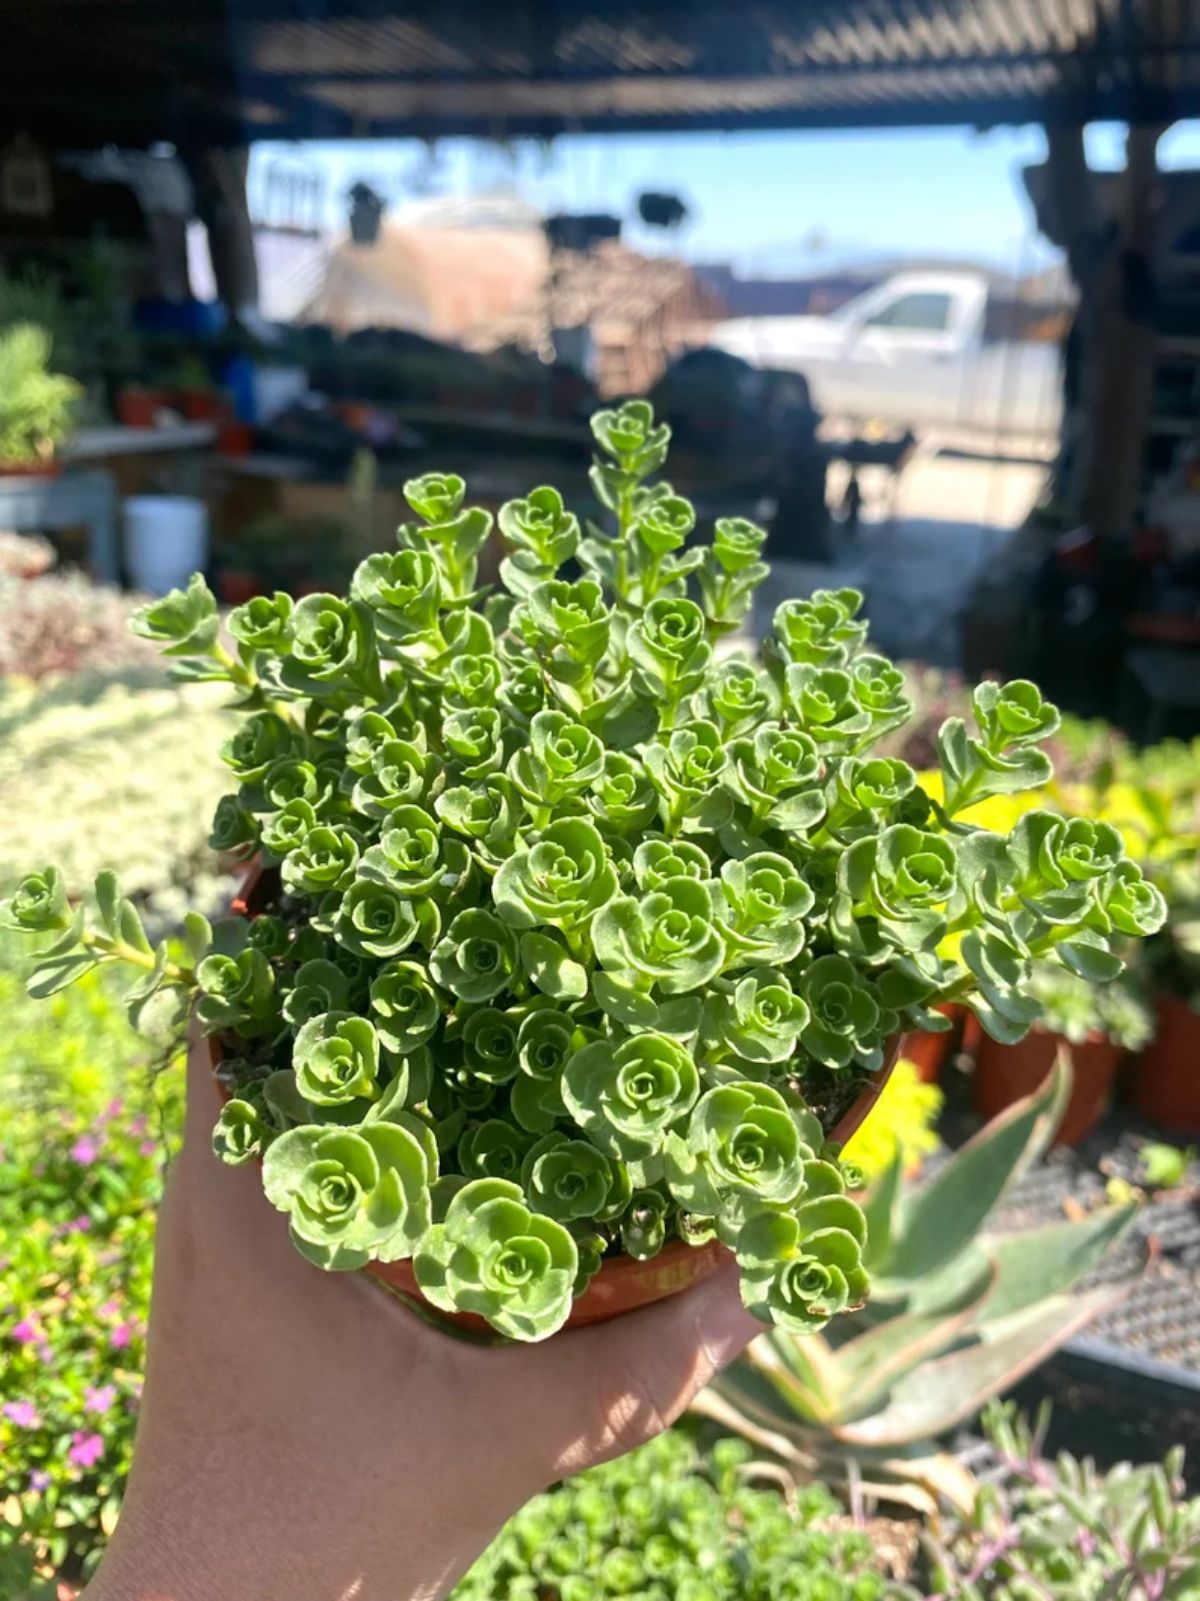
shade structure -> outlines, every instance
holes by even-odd
[[[0,72],[0,132],[22,131],[59,147],[104,142],[238,143],[261,138],[419,136],[550,136],[567,132],[980,124],[1112,118],[1162,122],[1200,113],[1200,0],[743,0],[507,0],[7,0]]]

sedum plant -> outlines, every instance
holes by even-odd
[[[966,1421],[1132,1288],[1133,1280],[1080,1290],[1076,1287],[1135,1221],[1136,1203],[1103,1208],[1082,1218],[1013,1233],[997,1231],[990,1220],[1011,1180],[1044,1153],[1070,1094],[1071,1071],[1064,1059],[1038,1092],[1007,1109],[918,1186],[903,1185],[899,1154],[864,1200],[870,1235],[864,1260],[874,1282],[870,1306],[837,1324],[835,1338],[816,1333],[799,1338],[783,1330],[764,1335],[694,1403],[696,1409],[778,1455],[796,1472],[835,1477],[854,1455],[881,1494],[933,1512],[938,1495],[966,1504],[974,1490],[969,1478],[950,1456],[929,1454],[929,1445]]]
[[[1029,1423],[1010,1406],[993,1403],[984,1417],[984,1430],[997,1461],[997,1471],[979,1486],[967,1516],[955,1518],[938,1537],[923,1535],[931,1596],[968,1601],[1031,1601],[1045,1597],[1070,1597],[1072,1601],[1188,1601],[1200,1592],[1200,1499],[1187,1496],[1182,1446],[1171,1449],[1161,1462],[1135,1466],[1123,1461],[1102,1474],[1090,1458],[1078,1459],[1065,1452],[1050,1460],[1042,1453],[1048,1413]]]
[[[742,623],[764,574],[762,530],[742,519],[718,519],[710,544],[688,546],[696,514],[658,475],[670,435],[644,402],[595,416],[592,483],[611,528],[586,530],[550,487],[501,507],[501,590],[477,590],[477,561],[492,524],[453,474],[411,480],[397,550],[367,556],[345,594],[258,597],[229,614],[230,650],[202,578],[141,610],[135,631],[161,645],[183,677],[227,684],[244,717],[221,751],[237,786],[217,806],[212,844],[261,864],[254,917],[217,928],[190,917],[184,949],[151,945],[112,875],[100,875],[94,915],[70,903],[53,868],[28,876],[2,910],[7,925],[49,939],[32,985],[46,994],[101,961],[134,965],[133,1010],[157,1026],[196,996],[199,1022],[219,1039],[227,1103],[215,1141],[227,1161],[261,1160],[264,1187],[305,1257],[331,1270],[408,1259],[424,1297],[441,1310],[479,1314],[504,1336],[532,1340],[554,1333],[607,1255],[652,1258],[670,1242],[720,1241],[738,1256],[746,1304],[762,1319],[805,1333],[865,1301],[867,1224],[830,1136],[902,1028],[945,1025],[932,1003],[968,996],[1001,1038],[1018,1038],[1038,1014],[1024,987],[1035,957],[1103,978],[1120,966],[1113,942],[1157,927],[1163,907],[1110,830],[1033,811],[1004,839],[964,824],[958,814],[988,796],[1043,783],[1050,765],[1037,746],[1058,720],[1031,683],[979,686],[972,727],[953,719],[943,729],[944,802],[931,801],[903,761],[872,757],[874,743],[909,716],[900,673],[866,646],[860,595],[847,589],[784,602],[759,662],[715,650]]]

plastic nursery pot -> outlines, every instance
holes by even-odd
[[[624,1255],[606,1259],[582,1295],[575,1300],[565,1327],[570,1328],[603,1322],[667,1298],[705,1280],[734,1258],[724,1246],[714,1240],[695,1247],[679,1240],[668,1244],[653,1258],[644,1262]],[[391,1263],[371,1262],[363,1269],[382,1285],[426,1312],[434,1322],[474,1334],[495,1335],[483,1319],[470,1313],[445,1313],[430,1307],[419,1290],[410,1260]],[[829,1132],[829,1138],[843,1145],[860,1126],[878,1100],[898,1058],[901,1035],[895,1035],[885,1046],[883,1062]],[[273,877],[256,862],[251,864],[231,906],[235,915],[252,918],[263,910],[274,888]],[[219,1095],[225,1100],[229,1095],[216,1076],[223,1056],[219,1038],[206,1036],[203,1042]]]
[[[1160,992],[1156,998],[1156,1030],[1154,1038],[1133,1067],[1129,1080],[1129,1096],[1132,1107],[1139,1115],[1168,1128],[1191,1134],[1200,1134],[1200,1012],[1176,996]]]
[[[1094,1033],[1082,1044],[1074,1045],[1058,1034],[1034,1027],[1018,1045],[1004,1045],[983,1034],[972,1079],[974,1111],[988,1121],[1017,1100],[1036,1091],[1051,1072],[1059,1049],[1066,1050],[1073,1069],[1073,1088],[1053,1144],[1070,1145],[1078,1143],[1102,1117],[1109,1104],[1122,1049],[1102,1034]]]
[[[185,419],[196,422],[224,422],[229,416],[229,402],[223,394],[203,389],[181,389],[175,396],[177,407]]]

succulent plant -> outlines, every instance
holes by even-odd
[[[870,1305],[839,1322],[835,1344],[816,1332],[803,1337],[780,1329],[755,1341],[744,1358],[695,1403],[697,1409],[780,1455],[797,1470],[834,1476],[852,1453],[881,1480],[881,1492],[933,1507],[936,1494],[962,1500],[972,1486],[951,1459],[920,1451],[970,1417],[1099,1313],[1127,1294],[1132,1282],[1079,1291],[1073,1288],[1132,1224],[1136,1204],[1107,1207],[1082,1219],[1010,1234],[991,1232],[988,1221],[1011,1178],[1043,1153],[1059,1120],[1070,1088],[1070,1071],[1064,1061],[1039,1092],[1006,1110],[919,1186],[902,1184],[899,1156],[864,1199],[868,1235],[860,1257],[873,1282]]]
[[[1061,961],[1090,979],[1120,967],[1109,945],[1161,922],[1161,900],[1110,837],[1034,811],[1006,839],[971,828],[956,815],[981,799],[1043,782],[1049,766],[1037,746],[1058,718],[1031,683],[979,686],[972,731],[955,719],[942,730],[943,805],[927,797],[906,765],[871,752],[908,714],[900,673],[865,647],[860,595],[844,589],[784,603],[761,661],[716,661],[715,645],[742,622],[763,575],[761,528],[722,519],[708,547],[688,546],[696,515],[657,475],[670,435],[643,401],[596,414],[593,489],[616,531],[584,531],[550,488],[502,508],[504,594],[476,591],[478,556],[492,523],[453,474],[411,480],[397,550],[366,557],[345,594],[259,597],[229,615],[230,650],[201,577],[138,612],[134,629],[163,648],[181,677],[231,686],[244,719],[221,753],[238,786],[218,807],[213,838],[263,868],[262,924],[189,922],[187,951],[149,945],[111,876],[104,875],[96,917],[68,905],[53,875],[32,876],[2,908],[6,924],[45,939],[34,984],[46,994],[99,961],[125,960],[142,969],[133,1003],[158,1022],[191,1001],[224,1045],[223,1082],[243,1108],[224,1116],[217,1146],[234,1161],[262,1152],[265,1186],[305,1255],[329,1268],[411,1257],[422,1293],[441,1309],[482,1313],[503,1335],[540,1339],[560,1327],[605,1254],[719,1238],[741,1261],[746,1304],[779,1326],[806,1333],[864,1302],[868,1284],[866,1225],[829,1136],[900,1028],[941,1024],[931,1004],[969,996],[992,1032],[1015,1039],[1038,1014],[1025,989],[1034,959]]]
[[[1051,1461],[1042,1454],[1047,1414],[1030,1424],[1009,1405],[993,1404],[985,1415],[984,1431],[998,1460],[998,1471],[978,1487],[969,1510],[935,1538],[928,1532],[923,1539],[932,1595],[974,1601],[1022,1601],[1035,1597],[1064,1596],[1076,1601],[1102,1601],[1106,1597],[1128,1597],[1132,1601],[1186,1601],[1200,1589],[1200,1498],[1188,1498],[1183,1481],[1183,1448],[1173,1448],[1161,1462],[1133,1467],[1126,1461],[1101,1474],[1092,1461],[1061,1453]]]

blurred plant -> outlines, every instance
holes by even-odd
[[[1045,1009],[1041,1027],[1079,1046],[1099,1033],[1129,1052],[1140,1050],[1154,1036],[1153,1012],[1142,994],[1137,978],[1127,972],[1109,982],[1092,984],[1064,969],[1037,964],[1032,977],[1030,989]]]
[[[1182,1149],[1162,1142],[1147,1142],[1141,1147],[1140,1154],[1145,1183],[1153,1189],[1171,1189],[1182,1185],[1197,1156],[1197,1148],[1193,1146]]]
[[[0,579],[9,578],[30,579],[45,573],[55,564],[57,557],[53,544],[43,536],[35,534],[21,534],[0,530]]]
[[[32,583],[14,567],[27,558],[25,538],[9,535],[5,539],[21,542],[21,551],[6,545],[8,560],[0,554],[0,677],[17,677],[37,681],[59,675],[140,664],[161,684],[163,678],[152,651],[129,632],[129,619],[139,599],[112,588],[97,586],[78,571],[48,572]]]
[[[253,520],[219,539],[215,554],[218,567],[247,570],[257,578],[265,591],[279,590],[301,595],[309,585],[324,589],[347,584],[353,564],[344,525],[336,519],[325,517],[295,517],[271,513]]]
[[[1169,1451],[1160,1465],[1133,1466],[1123,1462],[1102,1476],[1090,1459],[1078,1460],[1063,1452],[1052,1462],[1043,1457],[1046,1412],[1031,1426],[1009,1405],[994,1404],[985,1416],[984,1429],[1000,1461],[1000,1479],[980,1486],[968,1515],[955,1521],[941,1540],[925,1535],[932,1594],[964,1601],[1190,1601],[1200,1593],[1200,1500],[1185,1497],[1182,1447]]]
[[[144,1354],[143,1336],[148,1308],[155,1208],[160,1192],[164,1153],[175,1138],[181,1114],[180,1073],[149,1074],[146,1043],[138,1040],[105,983],[94,975],[35,1014],[7,973],[0,978],[0,1022],[6,1043],[0,1092],[0,1459],[0,1593],[17,1601],[40,1593],[40,1583],[83,1576],[115,1523],[132,1449]]]
[[[880,1572],[868,1534],[846,1526],[839,1504],[822,1485],[811,1485],[784,1498],[776,1489],[754,1488],[749,1481],[756,1467],[742,1441],[721,1440],[704,1459],[680,1432],[668,1432],[624,1459],[592,1470],[527,1504],[452,1593],[452,1601],[596,1601],[605,1596],[635,1601],[880,1601],[910,1593],[892,1585]]]
[[[19,322],[0,332],[0,463],[34,465],[49,460],[69,430],[72,407],[83,392],[74,379],[48,371],[51,354],[51,337],[45,328],[31,322]]]
[[[842,1154],[869,1181],[878,1178],[898,1159],[903,1172],[910,1174],[920,1167],[924,1159],[939,1149],[941,1143],[934,1129],[944,1098],[938,1085],[923,1083],[913,1062],[903,1059],[897,1062],[874,1110],[846,1145]]]
[[[208,844],[213,809],[224,786],[217,749],[231,727],[218,690],[206,685],[165,685],[156,667],[115,673],[92,673],[40,685],[0,679],[0,813],[6,822],[0,838],[0,885],[9,885],[30,858],[54,857],[61,865],[69,894],[80,895],[105,862],[117,865],[130,894],[151,900],[152,920],[177,923],[183,915],[179,900],[184,885],[209,907],[227,895],[228,878]],[[49,580],[21,586],[33,592]]]
[[[897,1160],[864,1201],[870,1231],[865,1257],[872,1275],[873,1297],[867,1308],[842,1320],[835,1343],[818,1334],[799,1337],[776,1331],[764,1336],[694,1404],[696,1410],[776,1454],[796,1473],[825,1477],[845,1475],[847,1454],[855,1455],[878,1493],[933,1512],[939,1495],[968,1506],[974,1491],[971,1477],[948,1455],[920,1456],[920,1449],[966,1420],[1129,1290],[1129,1283],[1079,1292],[1074,1287],[1132,1224],[1136,1205],[1100,1210],[1083,1219],[1012,1234],[990,1233],[986,1225],[1010,1181],[1043,1153],[1061,1117],[1070,1089],[1070,1070],[1061,1062],[1042,1090],[1007,1109],[918,1187],[903,1187]]]
[[[27,269],[16,276],[0,269],[0,334],[17,324],[34,324],[44,329],[49,337],[54,360],[60,370],[75,373],[75,343],[78,330],[77,319],[64,298],[58,279],[44,272]]]

